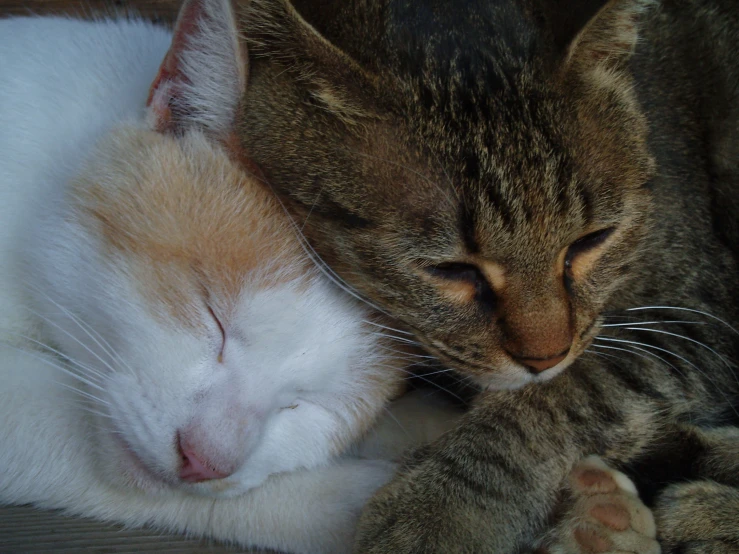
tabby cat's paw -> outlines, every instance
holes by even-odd
[[[599,457],[589,457],[578,464],[570,473],[569,482],[573,502],[561,523],[550,533],[545,541],[546,547],[540,551],[552,554],[591,554],[595,553],[624,554],[660,554],[660,547],[656,540],[656,527],[651,511],[642,503],[632,482],[623,474],[607,466]]]
[[[695,554],[739,554],[739,489],[710,481],[699,481],[689,483],[669,486],[661,495],[655,508],[655,516],[658,524],[660,539],[666,553]]]

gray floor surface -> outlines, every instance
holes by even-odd
[[[155,530],[145,529],[127,529],[120,526],[105,524],[90,520],[66,517],[54,512],[42,511],[23,506],[24,507],[0,507],[0,554],[70,553],[117,554],[125,553],[238,554],[268,554],[264,551],[244,550],[216,544],[207,540],[192,540],[163,534]]]

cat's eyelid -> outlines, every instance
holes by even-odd
[[[599,229],[583,235],[566,247],[564,255],[564,270],[566,275],[570,278],[578,279],[582,278],[586,275],[601,256],[604,249],[618,231],[618,227],[612,226]]]
[[[610,238],[617,230],[617,225],[611,225],[609,226],[602,226],[586,233],[582,235],[572,242],[571,242],[570,246],[578,244],[583,244],[587,242],[592,241],[598,245],[602,244]]]
[[[226,337],[226,333],[225,328],[220,319],[216,314],[216,313],[209,303],[207,306],[208,311],[212,318],[215,322],[221,334],[222,339],[221,344],[217,358],[219,363],[223,363],[223,355],[225,347]]]

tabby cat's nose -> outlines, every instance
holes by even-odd
[[[555,366],[565,359],[569,352],[569,348],[561,353],[551,357],[541,358],[532,358],[520,357],[512,355],[512,358],[517,362],[523,365],[533,373],[540,373]]]

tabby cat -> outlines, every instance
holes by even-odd
[[[369,503],[360,526],[357,551],[382,553],[517,552],[531,548],[554,516],[567,473],[582,456],[598,454],[642,483],[642,494],[654,501],[662,547],[669,552],[730,552],[739,548],[739,401],[739,303],[736,297],[739,255],[739,15],[734,0],[347,0],[317,1],[252,0],[240,15],[246,41],[233,44],[248,49],[249,66],[234,144],[244,162],[262,175],[286,203],[330,275],[356,295],[397,319],[408,341],[415,341],[483,391],[459,426],[410,458],[396,478]]]

